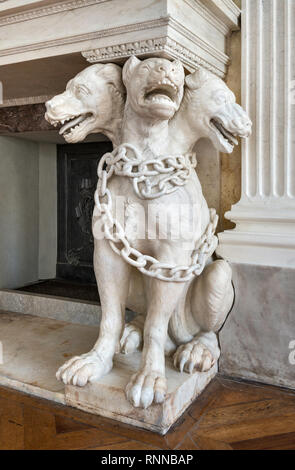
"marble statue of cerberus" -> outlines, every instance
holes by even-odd
[[[203,195],[196,171],[193,150],[196,141],[203,137],[209,138],[220,152],[231,153],[238,137],[247,137],[251,130],[251,122],[225,83],[214,75],[201,69],[185,77],[181,62],[158,58],[151,58],[141,61],[133,56],[125,63],[122,72],[119,66],[112,64],[98,64],[88,67],[68,83],[66,91],[48,102],[46,117],[53,125],[63,124],[60,132],[68,142],[82,141],[90,132],[103,132],[113,141],[114,151],[102,158],[98,170],[99,178],[93,217],[93,228],[95,241],[94,266],[101,301],[102,315],[99,338],[91,351],[68,361],[57,371],[57,377],[65,383],[81,386],[94,381],[111,370],[115,352],[131,353],[138,348],[142,348],[141,364],[137,373],[131,377],[126,389],[127,398],[135,407],[145,407],[164,401],[167,388],[165,376],[165,353],[174,354],[174,365],[182,372],[208,371],[218,359],[220,354],[216,335],[232,306],[234,297],[229,264],[223,260],[212,261],[212,255],[216,248],[217,238],[214,234],[217,218],[214,210],[209,210]],[[136,236],[134,229],[138,221],[138,204],[151,216],[169,219],[171,223],[165,237],[149,238],[148,234],[140,238]],[[181,232],[177,238],[173,236],[173,225],[179,205],[191,206],[196,217],[183,216],[180,221]],[[126,217],[124,225],[113,215],[117,196],[124,197]],[[126,306],[139,314],[130,324],[124,325],[124,314]],[[95,236],[101,231],[105,237]]]

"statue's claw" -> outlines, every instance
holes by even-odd
[[[105,375],[111,370],[112,366],[112,361],[103,361],[96,351],[89,351],[91,352],[82,355],[73,357],[62,366],[59,369],[56,374],[56,378],[61,381],[66,385],[71,385],[83,387],[89,382],[91,383],[96,381],[101,377]]]
[[[174,366],[180,370],[180,373],[184,371],[190,374],[196,371],[206,372],[212,368],[218,358],[218,354],[214,355],[201,341],[197,339],[190,342],[186,344],[179,346],[174,356]]]
[[[161,403],[164,401],[167,390],[167,383],[166,379],[163,375],[159,373],[154,371],[150,371],[150,372],[142,370],[132,376],[126,388],[126,394],[127,398],[131,404],[135,407],[141,407],[146,409],[153,403]]]

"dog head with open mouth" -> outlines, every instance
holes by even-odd
[[[123,68],[123,81],[127,89],[127,100],[132,109],[140,116],[158,120],[167,120],[173,117],[175,113],[179,108],[183,96],[184,78],[184,70],[182,65],[178,60],[172,61],[161,58],[149,58],[142,61],[132,55]]]
[[[202,69],[200,69],[195,72],[187,76],[185,80],[186,86],[181,109],[185,114],[187,122],[189,122],[192,133],[196,132],[198,138],[206,137],[210,139],[217,150],[226,153],[231,153],[238,142],[237,137],[246,138],[251,134],[252,122],[241,106],[236,103],[236,99],[234,94],[228,87],[224,81],[213,74]]]
[[[46,120],[56,127],[61,124],[62,126],[59,132],[68,143],[76,143],[85,139],[88,134],[101,132],[108,136],[115,145],[119,143],[120,124],[122,119],[125,102],[125,88],[122,82],[122,70],[118,65],[112,64],[95,64],[85,69],[68,82],[66,89],[63,93],[54,97],[46,103],[46,107],[47,111],[45,115]]]

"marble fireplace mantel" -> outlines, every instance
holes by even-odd
[[[36,1],[21,1],[7,0],[0,3],[0,29],[1,33],[0,56],[0,64],[4,78],[7,67],[31,61],[37,62],[60,57],[59,64],[63,57],[81,57],[91,63],[98,62],[117,62],[122,63],[132,54],[142,57],[155,56],[180,59],[188,71],[193,71],[199,64],[221,77],[225,76],[229,59],[227,52],[227,38],[231,31],[239,28],[240,10],[232,0],[130,0],[74,0],[56,1],[52,0]],[[45,97],[43,92],[36,92],[32,86],[32,90],[24,90],[22,97],[4,96],[4,106],[43,102],[50,96],[50,89]],[[54,84],[54,70],[52,70],[52,84]],[[42,65],[40,71],[42,81]],[[57,93],[55,88],[51,94]]]

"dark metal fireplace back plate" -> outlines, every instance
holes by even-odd
[[[108,142],[100,142],[96,143],[59,145],[57,155],[58,207],[58,246],[57,269],[57,277],[72,280],[88,283],[96,283],[93,269],[93,240],[91,228],[91,222],[94,203],[94,194],[97,183],[97,166],[100,159],[105,153],[112,150],[112,144]]]

